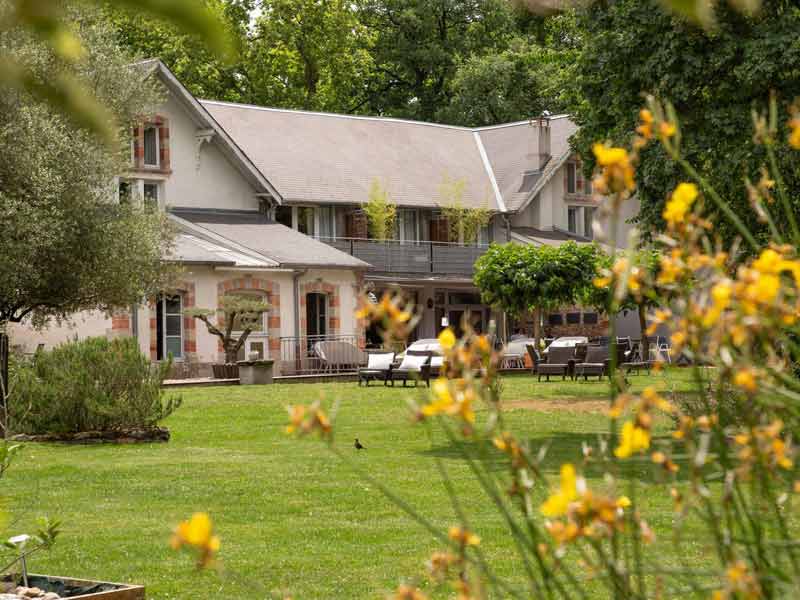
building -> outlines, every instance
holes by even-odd
[[[416,337],[434,337],[445,323],[458,324],[467,313],[476,328],[485,330],[491,320],[501,318],[484,305],[472,283],[473,264],[491,241],[554,245],[570,239],[590,244],[598,207],[567,140],[577,127],[564,115],[474,129],[394,119],[317,113],[199,100],[191,95],[159,60],[139,64],[146,73],[163,81],[168,96],[157,113],[132,131],[132,169],[119,180],[119,201],[140,201],[168,212],[179,233],[173,257],[186,268],[178,289],[111,316],[93,313],[76,315],[74,322],[36,333],[22,326],[12,330],[12,343],[28,346],[51,345],[76,335],[134,335],[154,361],[171,353],[178,361],[206,365],[220,360],[217,340],[181,311],[190,307],[214,308],[223,294],[250,294],[264,296],[272,306],[261,327],[250,336],[243,354],[276,358],[287,371],[307,336],[342,337],[363,345],[365,334],[353,317],[360,293],[399,286],[424,310]],[[379,180],[399,209],[394,241],[370,241],[363,208],[373,181]],[[462,243],[441,208],[453,198],[441,194],[445,182],[458,185],[462,206],[487,209],[492,215],[474,243]]]

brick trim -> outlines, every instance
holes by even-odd
[[[194,358],[197,353],[197,335],[196,331],[197,325],[196,321],[193,317],[183,316],[183,352],[185,358]],[[183,281],[178,283],[172,293],[180,294],[182,298],[182,305],[183,309],[194,308],[196,305],[196,287],[194,282],[187,281]],[[152,361],[157,361],[157,317],[156,304],[157,298],[153,298],[149,300],[150,316],[150,356]]]
[[[138,172],[164,174],[171,174],[170,149],[169,120],[161,115],[157,115],[151,118],[145,119],[141,122],[133,126],[132,130],[133,146],[133,169]],[[144,163],[144,129],[151,124],[157,128],[159,145],[159,167],[146,166]]]
[[[308,293],[321,293],[328,296],[328,310],[327,312],[328,326],[327,330],[329,334],[334,335],[340,333],[341,325],[340,305],[341,299],[338,285],[323,281],[311,281],[299,285],[300,299],[300,331],[296,333],[300,336],[305,335],[307,328],[306,305],[306,297]]]

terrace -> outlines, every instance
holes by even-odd
[[[488,249],[488,245],[465,244],[444,242],[391,240],[379,241],[360,238],[334,237],[336,238],[320,238],[320,240],[338,249],[370,264],[380,272],[431,274],[472,275],[475,261]]]

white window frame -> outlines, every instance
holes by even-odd
[[[583,207],[583,213],[584,237],[589,239],[593,239],[593,230],[592,226],[594,221],[594,215],[596,208],[594,207]],[[591,221],[587,222],[588,215],[591,215]]]
[[[155,207],[160,209],[163,205],[162,198],[162,192],[163,186],[161,181],[157,180],[142,180],[141,187],[142,188],[141,193],[142,203],[145,207],[147,203],[147,198],[145,192],[145,187],[149,185],[155,186],[156,190],[156,202]]]
[[[416,242],[420,241],[420,226],[421,217],[419,209],[399,209],[398,230],[399,228],[399,241],[402,243],[407,241]],[[407,240],[405,236],[405,225],[406,217],[410,212],[415,215],[414,240]]]
[[[566,193],[569,194],[577,194],[577,165],[574,161],[570,161],[566,163],[566,180],[567,178]],[[570,182],[572,182],[572,191],[570,191]],[[570,178],[570,170],[572,170],[572,178]]]
[[[160,168],[160,146],[159,133],[160,127],[156,124],[152,123],[145,125],[142,131],[142,163],[145,168]],[[154,165],[146,162],[145,140],[147,133],[151,128],[155,133],[155,155],[156,161]]]
[[[180,361],[184,360],[184,347],[185,337],[183,313],[183,307],[184,299],[182,293],[178,293],[171,296],[179,298],[180,308],[180,313],[167,313],[167,295],[162,295],[159,301],[162,303],[162,341],[162,356],[161,360],[166,360],[168,356],[167,338],[171,338],[180,337],[180,356],[173,356],[173,360]],[[171,335],[167,335],[167,316],[179,316],[180,328],[180,332],[179,336]]]
[[[314,238],[321,238],[321,209],[330,209],[331,213],[331,238],[337,238],[336,225],[336,217],[335,206],[331,205],[325,206],[310,206],[306,208],[314,208]]]
[[[567,205],[567,232],[579,235],[581,234],[578,230],[578,225],[581,221],[582,213],[581,207],[572,205]],[[574,229],[570,229],[570,213],[571,209],[575,211],[575,225]]]

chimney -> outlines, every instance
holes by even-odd
[[[550,132],[549,114],[543,113],[540,117],[534,120],[536,122],[538,135],[538,163],[537,167],[540,171],[544,169],[551,157]]]

